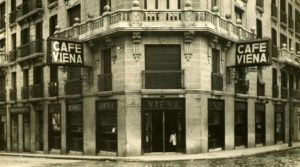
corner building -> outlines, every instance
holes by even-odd
[[[9,152],[30,152],[35,153],[130,156],[150,154],[156,152],[175,152],[188,154],[256,147],[300,141],[299,69],[300,33],[300,0],[249,1],[241,0],[97,0],[0,0],[0,45],[1,49],[0,82],[0,149]],[[236,42],[270,37],[272,41],[271,66],[235,67]],[[84,53],[84,66],[59,66],[49,63],[51,48],[49,38],[83,43]],[[170,140],[170,135],[176,132],[176,144]]]

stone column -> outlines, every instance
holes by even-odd
[[[49,131],[48,133],[49,128],[48,130],[49,125],[49,121],[48,114],[49,116],[48,106],[49,102],[47,101],[44,102],[43,111],[43,150],[45,154],[48,154],[49,152],[49,135],[48,137]]]
[[[83,137],[84,141],[83,142],[83,146],[84,150],[83,151],[85,155],[95,155],[96,153],[96,122],[95,103],[95,97],[87,97],[83,98]]]
[[[204,95],[201,96],[200,107],[200,152],[203,153],[208,152],[208,97]]]
[[[17,152],[23,152],[24,150],[24,145],[23,130],[23,114],[18,114],[18,149],[19,151]]]
[[[67,133],[66,128],[67,130],[66,119],[66,104],[64,100],[61,104],[61,153],[63,154],[67,154],[67,141],[66,137]]]
[[[255,146],[255,100],[249,98],[248,101],[248,112],[247,116],[248,124],[248,148],[256,147]]]
[[[225,109],[224,113],[225,121],[225,150],[229,150],[234,149],[234,115],[234,97],[227,97],[225,100]]]
[[[7,125],[6,130],[7,128],[7,151],[11,151],[12,150],[11,135],[11,116],[10,114],[8,105],[7,105],[6,110],[6,114],[7,118],[6,116],[7,121],[6,119],[7,124],[5,125]]]
[[[265,116],[266,128],[266,145],[273,145],[274,143],[274,105],[271,103],[267,103],[266,106]]]
[[[35,109],[33,105],[30,105],[30,149],[32,153],[35,153],[36,151],[36,114]]]

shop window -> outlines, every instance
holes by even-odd
[[[81,14],[80,9],[81,11],[80,5],[78,5],[69,9],[68,10],[69,23],[69,27],[71,27],[76,23],[75,18],[78,18],[80,23],[81,19]]]
[[[7,127],[6,120],[6,113],[5,115],[6,109],[4,108],[0,109],[2,110],[0,113],[0,150],[2,151],[6,150],[6,140],[7,136],[6,125]]]
[[[61,110],[60,105],[49,105],[49,144],[50,150],[53,149],[60,149],[61,147]]]
[[[255,106],[255,143],[258,144],[265,144],[265,104],[261,103],[256,103]]]
[[[104,8],[107,4],[111,9],[112,2],[111,4],[111,0],[100,0],[100,16],[103,15],[104,11],[105,12]]]
[[[224,149],[224,101],[216,100],[209,100],[208,103],[208,145],[209,149],[217,149],[219,148]]]
[[[114,99],[110,101],[100,101],[96,102],[96,106],[97,112],[96,110],[97,134],[97,150],[98,152],[102,151],[106,151],[117,152],[117,103]]]
[[[284,105],[275,105],[274,108],[275,108],[274,117],[275,121],[274,119],[275,129],[274,127],[275,133],[274,131],[275,137],[275,143],[280,143],[285,141],[285,132],[284,127],[285,129],[284,122],[285,124],[284,118],[284,114],[285,108],[284,110]]]
[[[235,146],[247,146],[247,103],[243,102],[235,102]]]

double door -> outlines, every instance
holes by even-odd
[[[185,141],[184,140],[185,133],[184,128],[184,114],[180,111],[165,110],[163,111],[145,111],[143,115],[143,144],[144,152],[182,152],[184,149],[184,145]]]

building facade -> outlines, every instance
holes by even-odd
[[[42,152],[48,154],[70,154],[132,156],[158,152],[168,153],[175,152],[188,154],[266,146],[300,140],[300,92],[299,88],[300,50],[300,0],[248,1],[244,0],[98,0],[0,0],[0,42],[1,52],[0,77],[0,149],[9,152]],[[236,65],[236,46],[239,42],[253,40],[263,38],[271,38],[272,50],[269,65],[248,67]],[[84,59],[79,59],[63,53],[76,50],[73,41],[82,44],[82,52]],[[55,60],[62,63],[57,65],[50,56],[53,49],[62,53],[56,55]],[[176,133],[176,142],[169,137]],[[81,62],[80,66],[66,65]],[[65,41],[58,44],[51,40]]]

